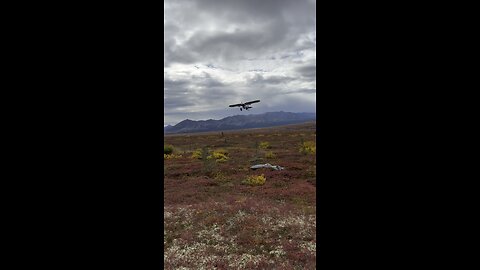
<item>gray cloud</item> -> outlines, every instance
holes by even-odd
[[[213,118],[215,119],[240,113],[227,107],[229,103],[245,101],[249,99],[262,99],[251,113],[258,113],[276,110],[293,111],[314,111],[316,89],[316,26],[315,1],[267,0],[258,1],[254,0],[166,0],[164,7],[164,98],[165,105],[164,121],[170,125],[187,118],[194,120]]]
[[[312,64],[308,65],[307,65],[296,68],[296,71],[302,76],[307,78],[314,79],[316,78],[316,65]]]
[[[251,86],[272,85],[286,84],[291,81],[295,80],[295,78],[286,76],[274,76],[276,75],[265,77],[260,73],[256,73],[255,75],[251,77],[247,77],[247,84]]]

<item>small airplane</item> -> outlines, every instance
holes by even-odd
[[[251,106],[247,106],[254,103],[260,102],[260,100],[253,100],[255,101],[244,102],[246,103],[241,103],[237,104],[229,105],[229,107],[237,107],[235,106],[241,107],[240,109],[242,112],[242,108],[246,110],[251,109],[249,108],[253,108]]]

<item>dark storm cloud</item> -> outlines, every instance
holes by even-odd
[[[306,1],[294,1],[288,0],[282,1],[272,0],[268,1],[238,0],[231,1],[225,0],[206,0],[202,1],[175,1],[177,9],[181,9],[183,4],[187,8],[181,11],[182,16],[177,15],[178,11],[170,14],[170,10],[165,12],[166,24],[164,36],[166,59],[168,64],[175,62],[184,63],[190,63],[204,59],[213,59],[232,60],[238,58],[257,57],[262,53],[281,51],[287,46],[293,46],[302,32],[314,29],[315,25],[315,5]],[[186,38],[186,33],[195,27],[199,27],[197,31]],[[184,38],[183,42],[177,42],[176,35]],[[218,27],[211,30],[211,24],[218,23]],[[225,26],[230,26],[231,30],[227,32]],[[300,47],[306,47],[302,43]]]
[[[214,104],[219,101],[224,100],[227,96],[232,96],[231,89],[226,85],[220,81],[214,78],[208,72],[204,72],[200,75],[191,75],[189,80],[184,79],[178,80],[165,79],[164,83],[165,107],[169,109],[173,109],[175,111],[180,110],[184,107],[194,106],[198,104]]]
[[[168,98],[170,99],[164,101],[164,108],[167,110],[174,110],[180,107],[192,106],[195,105],[195,102],[191,100],[188,99],[191,99],[187,96],[172,96]]]
[[[315,15],[315,3],[307,1],[295,0],[237,0],[205,0],[201,1],[195,1],[198,9],[203,10],[209,13],[214,14],[218,17],[227,19],[232,22],[239,23],[269,21],[278,21],[282,20],[292,22],[291,27],[299,27],[304,28],[307,26],[314,27]]]
[[[164,5],[164,82],[165,122],[172,123],[188,118],[193,119],[197,118],[204,119],[227,116],[233,113],[228,107],[228,102],[240,102],[249,99],[270,100],[255,107],[257,113],[275,110],[291,111],[304,109],[314,111],[316,68],[315,62],[316,52],[315,1],[307,0],[167,0]]]
[[[230,61],[234,59],[242,59],[255,56],[258,52],[266,53],[270,50],[277,48],[285,39],[286,31],[285,33],[280,25],[272,25],[262,31],[256,30],[238,31],[231,33],[199,33],[192,37],[185,45],[189,47],[187,49],[200,53],[196,56],[200,58],[206,57],[209,59],[216,59],[226,61]]]
[[[297,68],[296,71],[302,76],[308,78],[315,79],[316,77],[316,65],[307,65]]]

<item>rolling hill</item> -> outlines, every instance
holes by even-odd
[[[230,130],[254,128],[268,127],[306,122],[316,120],[316,113],[296,113],[279,111],[281,112],[270,112],[262,114],[238,115],[227,117],[220,120],[203,120],[195,121],[187,119],[173,126],[168,126],[164,127],[164,133],[185,133],[202,132],[213,131]]]

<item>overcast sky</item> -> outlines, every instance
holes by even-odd
[[[185,119],[198,120],[219,119],[236,114],[253,114],[276,111],[301,112],[315,112],[316,90],[316,0],[165,0],[164,5],[164,124],[175,124]],[[253,109],[241,112],[238,108],[229,108],[228,105],[260,98],[261,102],[253,105]]]

